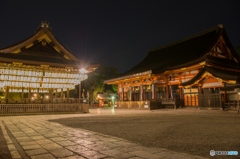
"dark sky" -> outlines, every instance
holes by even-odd
[[[33,34],[42,21],[49,21],[55,37],[69,50],[78,57],[96,63],[117,67],[121,73],[128,70],[140,62],[147,54],[148,49],[154,48],[180,39],[215,26],[219,24],[223,24],[234,47],[240,45],[240,0],[227,0],[223,1],[217,0],[174,0],[160,0],[156,1],[150,0],[92,0],[68,0],[60,1],[48,0],[32,1],[19,0],[13,1],[9,0],[5,1],[0,0],[0,38],[0,49],[17,42]]]

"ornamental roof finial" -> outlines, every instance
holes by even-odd
[[[223,28],[223,25],[221,24],[217,25],[220,27],[218,28]]]
[[[49,28],[49,24],[51,23],[45,21],[44,23],[42,20],[41,25],[42,28],[45,27]]]

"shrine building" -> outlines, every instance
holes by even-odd
[[[147,56],[137,65],[128,71],[115,78],[103,81],[107,84],[111,84],[118,85],[118,101],[115,107],[120,107],[128,102],[127,108],[135,107],[141,109],[144,101],[170,101],[170,99],[178,100],[181,102],[181,106],[190,107],[223,107],[223,104],[232,101],[237,101],[238,96],[236,92],[232,91],[223,91],[223,88],[229,85],[234,86],[240,84],[240,58],[231,43],[223,26],[221,24],[217,26],[172,43],[148,50]]]
[[[5,92],[5,98],[1,99],[1,104],[16,103],[43,103],[47,102],[53,103],[53,93],[55,93],[55,99],[57,92],[61,92],[58,102],[72,102],[74,101],[69,99],[69,91],[75,88],[76,84],[80,86],[81,81],[88,79],[88,73],[98,68],[99,64],[90,64],[78,58],[65,48],[53,35],[52,30],[47,22],[42,22],[35,33],[31,36],[13,45],[0,49],[0,89]],[[22,99],[9,99],[9,92],[22,93]],[[39,93],[47,93],[46,99],[38,100]],[[24,93],[28,93],[28,99],[24,99]],[[66,97],[63,101],[63,92],[66,91]],[[33,94],[36,96],[33,101]]]

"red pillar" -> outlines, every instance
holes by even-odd
[[[226,96],[226,92],[224,91],[223,90],[224,98],[224,102],[225,104],[227,100]]]
[[[166,98],[168,99],[169,98],[168,93],[169,89],[168,91],[168,80],[169,76],[168,75],[164,76],[166,77]]]
[[[124,88],[122,86],[122,101],[124,101]]]
[[[200,88],[200,94],[203,94],[203,91],[201,85]]]
[[[143,89],[143,101],[145,101],[145,89]]]
[[[182,87],[180,87],[179,90],[180,95],[180,99],[183,100],[182,91]]]
[[[155,99],[155,92],[154,94],[155,91],[155,87],[153,82],[152,84],[152,99]]]
[[[132,96],[132,87],[130,85],[130,92],[129,93],[130,97],[130,101],[133,101]]]

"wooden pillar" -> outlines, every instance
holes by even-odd
[[[81,83],[80,81],[79,88],[79,100],[81,97]]]
[[[154,90],[155,87],[153,82],[152,85],[152,99],[155,99],[155,88]]]
[[[5,91],[5,103],[8,104],[9,92],[9,86],[6,86]]]
[[[143,101],[145,101],[145,89],[143,89]],[[145,86],[145,88],[146,88],[146,87]]]
[[[67,90],[67,102],[69,102],[70,92],[68,87]]]
[[[124,101],[124,88],[122,86],[122,101]]]
[[[169,93],[168,86],[168,75],[166,75],[166,97],[168,100],[169,96],[168,93],[169,95],[168,91]]]
[[[181,73],[178,73],[179,77],[179,87],[178,85],[179,89],[180,99],[183,100],[182,87],[180,87],[180,86],[182,82]]]
[[[202,94],[203,94],[202,86],[199,86],[200,91],[199,89],[201,95]]]
[[[51,102],[53,97],[52,96],[52,90],[53,89],[49,88],[49,104]]]
[[[180,95],[180,99],[183,100],[182,87],[180,87],[179,90]]]
[[[51,100],[53,103],[53,97],[54,89],[52,87],[51,92]]]
[[[61,99],[63,99],[63,88],[61,88]]]
[[[143,87],[144,86],[140,85],[140,101],[143,101]]]
[[[223,91],[224,99],[224,103],[228,102],[227,101],[226,95],[226,91]]]
[[[37,88],[37,100],[39,97],[39,88]]]
[[[22,100],[24,97],[24,87],[22,87],[22,91],[21,96]]]
[[[57,89],[55,89],[55,100],[57,97]]]
[[[31,98],[31,88],[29,86],[28,98],[32,99]]]
[[[132,92],[132,86],[130,86],[130,101],[133,101],[132,97],[133,99]]]

